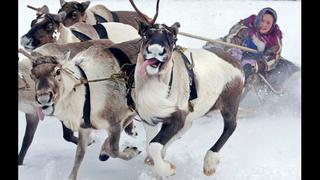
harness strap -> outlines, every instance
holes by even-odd
[[[131,93],[133,87],[134,81],[135,64],[132,64],[128,56],[121,50],[117,48],[108,48],[113,55],[116,59],[120,67],[122,72],[124,73],[127,78],[126,84],[127,92],[126,99],[127,97],[127,104],[130,110],[133,111],[135,110],[135,104],[132,98]]]
[[[93,13],[96,20],[96,24],[107,22],[108,22],[106,19],[99,15],[95,13]]]
[[[115,12],[111,11],[112,17],[114,22],[120,22],[119,17]]]
[[[198,97],[197,94],[196,86],[195,81],[195,77],[193,69],[193,65],[190,64],[190,62],[183,52],[180,49],[180,47],[177,47],[177,51],[180,53],[182,58],[183,58],[184,62],[185,65],[189,76],[189,82],[190,92],[189,101],[190,101],[197,98]]]
[[[97,24],[92,26],[94,27],[94,28],[98,34],[101,40],[102,39],[108,39],[108,34],[105,28],[102,24]]]
[[[89,83],[84,83],[85,89],[85,98],[83,110],[83,114],[84,124],[82,127],[83,128],[89,128],[91,126],[90,117],[91,109],[90,94],[90,90]],[[81,78],[86,79],[87,79],[87,77],[84,71],[80,66],[79,64],[75,64],[75,66],[79,69],[81,76]]]
[[[85,41],[92,40],[91,38],[84,34],[78,31],[71,29],[71,31],[81,42]]]

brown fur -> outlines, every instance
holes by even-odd
[[[223,109],[227,107],[232,110],[235,111],[239,108],[232,105],[237,104],[239,103],[233,103],[236,101],[240,101],[240,97],[238,91],[240,90],[238,89],[243,89],[243,84],[241,79],[239,78],[237,78],[232,81],[233,82],[228,83],[222,92],[215,104],[209,111],[214,110],[215,108],[219,109]],[[232,98],[229,97],[236,97],[236,99]]]
[[[112,11],[117,14],[119,18],[119,21],[122,23],[131,25],[133,27],[138,30],[139,29],[139,25],[137,21],[141,21],[145,22],[145,20],[137,13],[133,11]],[[150,18],[145,15],[147,18],[148,19],[151,21],[151,18]]]
[[[222,59],[233,65],[235,67],[241,70],[242,72],[242,65],[241,65],[239,60],[238,60],[222,49],[220,48],[212,47],[209,49],[205,49],[207,50],[211,52],[212,52],[218,56]]]
[[[139,52],[140,52],[140,48],[142,41],[140,39],[137,39],[133,40],[120,43],[115,44],[109,47],[117,48],[123,51],[129,58],[131,62],[131,63],[136,64],[137,57]]]
[[[94,20],[89,20],[88,15],[87,13],[83,12],[81,12],[74,7],[77,3],[78,5],[81,3],[74,1],[69,1],[71,2],[66,2],[66,5],[62,6],[64,7],[59,10],[59,12],[64,11],[68,14],[73,11],[76,11],[77,14],[75,19],[70,18],[66,18],[63,22],[63,24],[67,27],[68,27],[78,22],[84,22],[93,25],[97,23],[95,22],[90,22]],[[122,23],[130,25],[136,29],[138,30],[139,29],[139,25],[137,21],[145,21],[139,14],[134,11],[112,11],[112,12],[118,16],[120,24],[121,23]],[[99,15],[106,19],[107,22],[115,22],[115,20],[112,15],[111,11],[106,7],[102,5],[97,5],[85,10]],[[146,15],[147,19],[152,20],[147,16]]]

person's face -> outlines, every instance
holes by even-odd
[[[274,20],[273,16],[269,14],[265,14],[262,19],[261,23],[260,24],[260,30],[259,28],[260,33],[264,34],[265,33],[269,32],[272,26]]]

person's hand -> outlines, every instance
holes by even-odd
[[[257,61],[256,62],[257,66],[256,67],[256,72],[261,73],[259,74],[265,75],[267,71],[267,67],[268,67],[266,62],[263,60],[259,60]]]

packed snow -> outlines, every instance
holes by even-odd
[[[271,180],[301,180],[301,78],[298,74],[285,84],[285,95],[271,97],[264,105],[258,106],[259,101],[254,93],[249,94],[251,98],[245,102],[255,108],[255,112],[239,118],[237,128],[220,152],[220,163],[215,174],[209,177],[203,175],[203,162],[206,151],[213,145],[223,131],[223,121],[219,113],[214,113],[200,119],[195,120],[192,127],[182,138],[177,140],[169,147],[165,158],[176,165],[176,174],[169,177],[161,178],[148,166],[144,164],[146,143],[144,130],[140,122],[135,121],[139,135],[135,138],[126,135],[123,131],[120,142],[121,149],[129,145],[137,146],[143,153],[129,161],[111,158],[104,162],[98,160],[101,146],[107,136],[104,130],[93,131],[91,136],[96,142],[88,147],[78,174],[78,180],[97,180],[106,179],[129,180],[157,180],[161,179],[176,180]],[[283,33],[283,39],[282,56],[301,67],[301,1],[224,1],[202,0],[161,0],[159,14],[157,22],[170,25],[177,21],[181,24],[181,31],[209,38],[215,39],[226,35],[232,25],[244,18],[256,13],[264,7],[272,7],[278,12],[278,24]],[[44,121],[40,122],[33,141],[25,158],[24,165],[19,166],[19,180],[56,180],[67,179],[73,164],[76,148],[74,144],[65,141],[62,137],[62,127],[60,121],[53,117],[46,117]],[[31,21],[35,18],[35,12],[25,6],[29,5],[39,7],[46,4],[52,13],[56,13],[60,7],[59,0],[19,0],[19,30],[18,39],[29,30]],[[97,4],[103,4],[111,10],[133,10],[128,0],[96,0],[91,2],[91,6]],[[155,12],[156,0],[135,0],[137,7],[146,14],[152,17]],[[186,47],[201,48],[206,42],[179,36],[177,44]],[[20,150],[26,124],[24,114],[19,111],[19,148]]]

